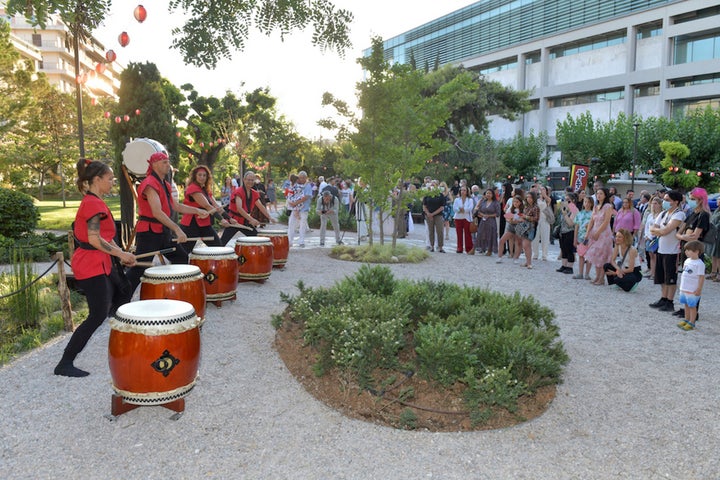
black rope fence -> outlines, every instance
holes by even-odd
[[[50,272],[51,269],[56,265],[58,261],[56,259],[42,274],[37,277],[31,282],[24,286],[18,290],[5,295],[0,295],[0,300],[16,295],[24,291],[29,288]]]

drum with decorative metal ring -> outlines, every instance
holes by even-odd
[[[235,252],[238,256],[238,277],[239,281],[253,281],[264,282],[271,274],[273,263],[273,244],[269,238],[251,236],[253,237],[241,237],[236,240]]]
[[[197,381],[200,358],[200,319],[190,303],[176,300],[142,300],[121,305],[110,322],[110,332],[108,354],[113,390],[126,403],[138,405],[161,405],[181,399],[193,389]]]
[[[147,268],[141,277],[140,300],[161,299],[183,300],[192,304],[198,316],[203,320],[205,319],[206,305],[206,294],[203,274],[198,266],[192,265],[164,265]]]
[[[167,153],[165,147],[158,141],[148,138],[136,138],[126,144],[125,148],[122,153],[123,159],[122,164],[127,168],[128,172],[137,178],[144,178],[148,169],[148,160],[152,154],[158,152]]]
[[[234,249],[230,247],[195,247],[189,255],[189,263],[198,267],[203,275],[207,301],[219,306],[222,301],[236,300],[238,281],[238,267],[237,256]]]
[[[288,260],[289,248],[289,240],[287,231],[283,230],[262,230],[257,232],[259,237],[266,237],[270,239],[273,244],[273,268],[284,268]]]

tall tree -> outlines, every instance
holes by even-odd
[[[527,137],[520,134],[516,135],[512,140],[503,142],[500,147],[500,154],[503,164],[507,170],[508,174],[516,178],[522,178],[529,179],[541,172],[547,157],[546,152],[546,147],[548,138],[545,132],[536,135],[533,131]]]
[[[21,61],[21,57],[10,41],[10,28],[7,22],[0,20],[0,141],[2,141],[4,134],[13,128],[21,111],[30,103],[31,99],[29,87],[31,83],[34,72],[32,65],[29,61]]]
[[[349,25],[354,17],[348,10],[338,9],[328,0],[286,0],[282,1],[230,0],[205,1],[191,0],[171,0],[168,8],[172,12],[179,10],[185,14],[185,23],[182,27],[173,29],[173,47],[180,50],[185,63],[213,69],[221,59],[230,59],[234,50],[243,50],[251,30],[255,29],[268,35],[279,32],[281,39],[294,30],[312,27],[312,43],[322,48],[337,49],[340,53],[350,46]],[[7,7],[9,15],[23,14],[35,24],[44,28],[50,14],[59,13],[67,25],[78,21],[84,33],[92,32],[108,14],[111,0],[8,0]]]

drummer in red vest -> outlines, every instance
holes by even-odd
[[[171,186],[165,179],[172,168],[168,156],[161,152],[155,152],[148,160],[149,164],[146,177],[137,188],[138,211],[139,217],[136,227],[136,255],[168,248],[175,247],[175,251],[164,255],[174,264],[188,264],[188,255],[182,245],[187,241],[187,236],[180,226],[171,220],[172,211],[176,211],[180,213],[196,215],[200,219],[206,219],[209,214],[207,210],[181,204],[171,195]],[[130,269],[127,274],[133,290],[139,285],[144,268],[136,266]],[[172,233],[175,234],[177,243],[173,242]]]
[[[183,203],[187,206],[205,210],[220,221],[221,225],[225,228],[229,227],[231,223],[237,224],[224,210],[213,197],[212,188],[212,175],[208,167],[204,165],[199,165],[191,170],[188,184],[186,188]],[[220,240],[212,225],[213,219],[209,217],[199,218],[194,214],[185,213],[182,217],[180,223],[182,229],[188,237],[213,237],[213,240],[205,240],[204,243],[209,246],[221,246]],[[184,243],[185,250],[191,253],[195,245],[195,240]]]
[[[116,227],[111,211],[102,199],[103,195],[109,194],[113,185],[114,175],[112,169],[102,162],[82,159],[77,163],[78,178],[77,185],[83,196],[73,224],[73,233],[77,246],[72,257],[72,269],[78,285],[87,298],[88,308],[88,317],[73,333],[60,361],[53,371],[57,375],[72,377],[84,377],[90,373],[74,366],[75,357],[82,351],[92,335],[108,316],[112,316],[118,307],[130,301],[132,292],[124,274],[124,267],[113,261],[113,256],[124,264],[130,266],[135,264],[135,256],[121,249],[115,242]]]
[[[257,232],[256,228],[262,223],[250,215],[251,210],[256,206],[261,213],[267,217],[271,223],[277,223],[263,204],[260,198],[260,193],[255,188],[256,175],[251,171],[247,171],[243,178],[243,185],[238,187],[232,192],[228,212],[232,218],[246,228],[230,226],[225,229],[220,240],[221,245],[226,245],[233,237],[237,232],[238,228],[245,236],[257,236]]]

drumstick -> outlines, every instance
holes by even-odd
[[[135,256],[136,259],[151,257],[157,254],[162,254],[174,252],[177,249],[174,247],[169,247],[171,248],[167,248],[141,254]]]
[[[206,236],[208,237],[191,237],[187,238],[187,241],[200,241],[198,240],[206,241],[210,241],[214,239],[214,237],[210,236]],[[172,240],[173,242],[177,242],[178,241],[177,238],[173,238]]]
[[[136,262],[135,266],[142,267],[152,267],[155,265],[151,262]]]

